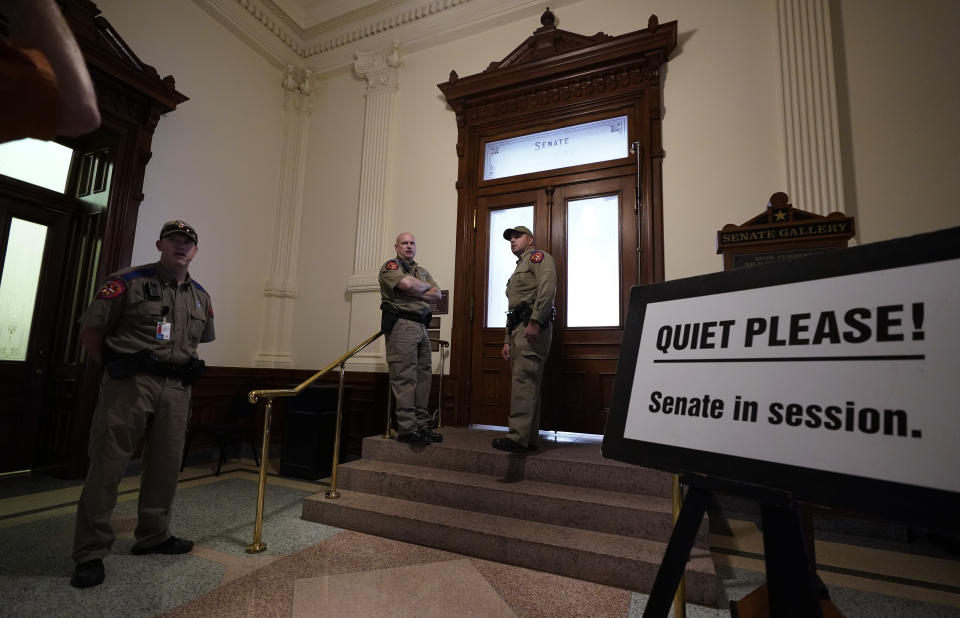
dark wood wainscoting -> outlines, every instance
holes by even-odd
[[[193,388],[191,426],[225,422],[231,401],[238,389],[289,388],[309,378],[315,372],[306,370],[225,367],[211,366]],[[362,438],[384,432],[388,399],[388,378],[387,373],[345,372],[344,384],[351,390],[349,406],[344,415],[347,443],[341,447],[349,458],[360,458]],[[281,445],[287,399],[278,397],[274,402],[271,426],[271,444]],[[442,415],[445,424],[457,424],[453,412],[455,405],[456,380],[448,375],[443,379],[444,403]],[[204,434],[198,434],[190,443],[190,451],[213,447],[211,438]],[[259,446],[262,436],[264,403],[260,401],[255,426]],[[439,379],[434,375],[429,409],[435,409],[439,388]],[[338,376],[334,371],[317,382],[321,384],[338,384]]]

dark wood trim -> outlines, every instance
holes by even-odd
[[[41,424],[34,466],[68,476],[80,476],[86,471],[88,432],[98,393],[99,369],[86,362],[76,340],[76,319],[90,299],[95,284],[111,272],[130,265],[147,162],[151,159],[151,142],[160,117],[188,99],[177,90],[172,76],[161,78],[154,68],[140,60],[90,0],[57,0],[61,10],[81,49],[97,94],[102,123],[96,132],[79,138],[58,140],[82,154],[97,152],[102,164],[108,166],[109,192],[100,204],[92,204],[86,190],[74,178],[65,196],[42,196],[44,207],[69,212],[73,218],[66,269],[62,290],[64,302],[54,323],[45,326],[55,331],[56,348],[50,358]],[[9,183],[7,188],[28,197],[35,191]],[[70,175],[80,173],[77,164]]]
[[[201,379],[193,388],[191,426],[225,422],[230,401],[238,389],[286,388],[297,385],[312,376],[316,371],[305,370],[224,367],[210,367]],[[388,373],[346,372],[344,376],[344,387],[350,389],[349,409],[344,410],[343,421],[346,425],[347,444],[342,446],[349,458],[360,457],[362,438],[383,433],[386,425],[386,410],[388,399]],[[271,420],[271,444],[282,444],[284,415],[289,399],[277,398],[274,402]],[[446,422],[453,408],[455,379],[451,376],[443,376],[444,404],[442,417]],[[198,435],[196,440],[191,441],[191,451],[213,446],[208,437]],[[435,409],[440,382],[435,374],[432,383],[429,409]],[[255,424],[256,433],[262,441],[264,405],[261,400]],[[338,373],[332,372],[319,380],[319,384],[337,385]]]

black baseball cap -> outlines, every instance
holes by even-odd
[[[527,227],[523,226],[517,226],[515,227],[506,229],[503,233],[503,237],[505,240],[509,240],[515,235],[521,235],[525,234],[533,237],[532,233]]]
[[[162,239],[167,236],[176,233],[180,233],[184,234],[194,241],[195,244],[198,243],[198,236],[193,226],[181,220],[175,220],[164,223],[159,238]]]

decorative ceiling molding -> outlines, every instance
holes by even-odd
[[[405,48],[412,44],[420,48],[446,41],[458,33],[471,33],[502,23],[527,12],[533,15],[543,10],[543,0],[381,0],[317,24],[299,24],[275,0],[193,0],[200,6],[271,62],[283,70],[288,64],[311,69],[315,76],[352,66],[355,52],[388,49],[397,41]],[[550,6],[561,6],[575,0],[555,0]]]
[[[290,64],[300,68],[303,64],[303,43],[301,37],[267,7],[256,0],[193,0],[197,5],[226,27],[231,32],[282,71]]]
[[[305,57],[320,54],[357,41],[438,15],[443,12],[474,0],[432,0],[411,6],[401,6],[410,3],[403,0],[395,1],[388,0],[383,2],[356,10],[324,24],[319,25],[316,35],[310,37],[312,44],[307,47]],[[397,10],[385,15],[383,11],[374,12],[370,10],[386,4],[401,5]],[[330,29],[326,26],[335,22],[341,22]]]
[[[305,38],[312,38],[327,32],[344,27],[348,27],[352,24],[367,19],[376,19],[380,15],[409,3],[409,0],[381,0],[380,2],[376,2],[317,24],[306,29],[304,33]],[[461,0],[461,3],[470,0]]]

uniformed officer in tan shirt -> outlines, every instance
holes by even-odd
[[[386,337],[386,352],[392,392],[395,400],[398,429],[398,440],[416,444],[426,444],[442,441],[442,435],[433,430],[432,421],[427,410],[432,374],[432,355],[427,327],[431,319],[430,303],[440,300],[441,294],[437,284],[428,271],[414,261],[416,253],[416,241],[412,234],[405,232],[398,235],[395,245],[397,258],[386,261],[379,273],[383,317],[381,329]]]
[[[159,262],[121,270],[110,275],[98,290],[93,301],[81,317],[80,340],[90,356],[104,366],[99,401],[92,420],[88,452],[91,461],[77,510],[73,557],[76,567],[70,584],[80,588],[98,585],[104,580],[103,560],[116,539],[110,520],[117,498],[118,486],[129,461],[143,438],[142,471],[133,553],[137,555],[153,553],[174,554],[190,552],[194,543],[171,535],[169,527],[189,413],[191,386],[204,367],[196,355],[198,343],[214,341],[214,320],[210,295],[188,274],[188,268],[197,253],[197,232],[183,220],[164,223],[156,246],[160,253]]]
[[[557,283],[555,262],[549,254],[535,248],[532,232],[523,225],[504,230],[503,238],[510,241],[511,250],[518,258],[515,270],[508,281],[506,291],[509,312],[502,357],[510,362],[512,376],[511,407],[508,421],[509,431],[506,437],[497,438],[492,441],[492,447],[511,452],[525,452],[528,448],[536,450],[540,421],[540,393],[545,363],[549,354],[552,338],[553,306]]]

